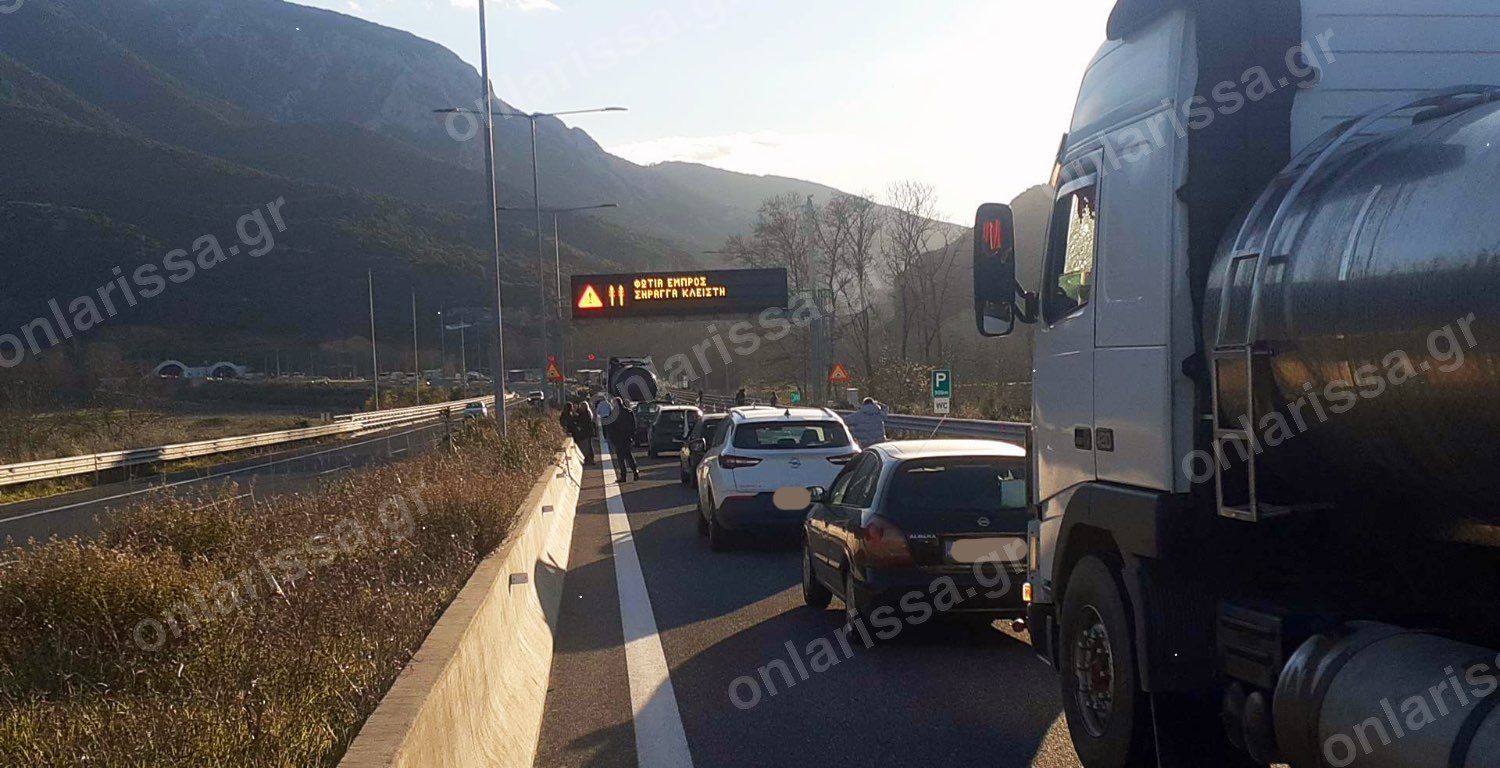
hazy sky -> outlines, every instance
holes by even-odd
[[[549,111],[612,105],[628,106],[632,112],[572,119],[613,153],[643,163],[679,158],[743,172],[801,177],[853,192],[881,192],[892,180],[912,178],[934,185],[947,218],[965,222],[982,201],[1006,201],[1030,185],[1045,181],[1074,102],[1080,76],[1102,39],[1112,0],[863,0],[649,0],[490,0],[491,62],[499,96],[523,109]],[[472,64],[478,61],[477,0],[302,0],[306,4],[336,10],[415,33],[449,47]]]

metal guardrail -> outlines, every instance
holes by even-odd
[[[30,482],[89,474],[118,469],[281,445],[309,440],[357,434],[373,430],[417,424],[437,419],[449,410],[460,411],[469,404],[481,402],[492,408],[495,398],[491,396],[416,407],[336,416],[332,424],[253,435],[231,437],[187,443],[42,460],[0,466],[0,487]]]
[[[969,438],[998,440],[1024,446],[1030,425],[1023,423],[959,419],[898,414],[889,414],[886,419],[887,431],[911,432],[944,437]],[[725,396],[704,394],[704,404],[715,408],[724,409],[735,406],[734,398]],[[680,403],[695,403],[697,397],[696,393],[674,392]],[[854,411],[840,410],[839,414],[848,415]]]

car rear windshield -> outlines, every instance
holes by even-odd
[[[688,416],[689,412],[683,411],[662,411],[657,418],[658,422],[668,426],[680,426],[688,422]]]
[[[702,431],[702,436],[707,442],[712,443],[718,430],[727,418],[721,417],[705,419]]]
[[[743,424],[734,429],[733,447],[751,450],[785,450],[843,448],[850,444],[847,432],[840,423],[828,421],[787,421]]]
[[[1025,460],[1010,457],[944,457],[906,461],[897,468],[891,481],[888,505],[901,510],[998,512],[1025,508]]]

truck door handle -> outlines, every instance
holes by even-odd
[[[1074,430],[1075,449],[1088,451],[1092,451],[1093,447],[1093,433],[1091,429],[1086,427],[1079,427]]]

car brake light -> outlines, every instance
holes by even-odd
[[[744,468],[753,467],[761,463],[762,459],[737,456],[725,454],[721,454],[718,460],[721,468],[728,469]]]
[[[851,454],[847,455],[826,457],[830,463],[841,466],[846,465],[852,460],[857,457],[858,454]]]
[[[875,566],[908,566],[914,564],[914,558],[904,534],[899,528],[884,518],[875,515],[861,531],[862,550],[868,564]]]

